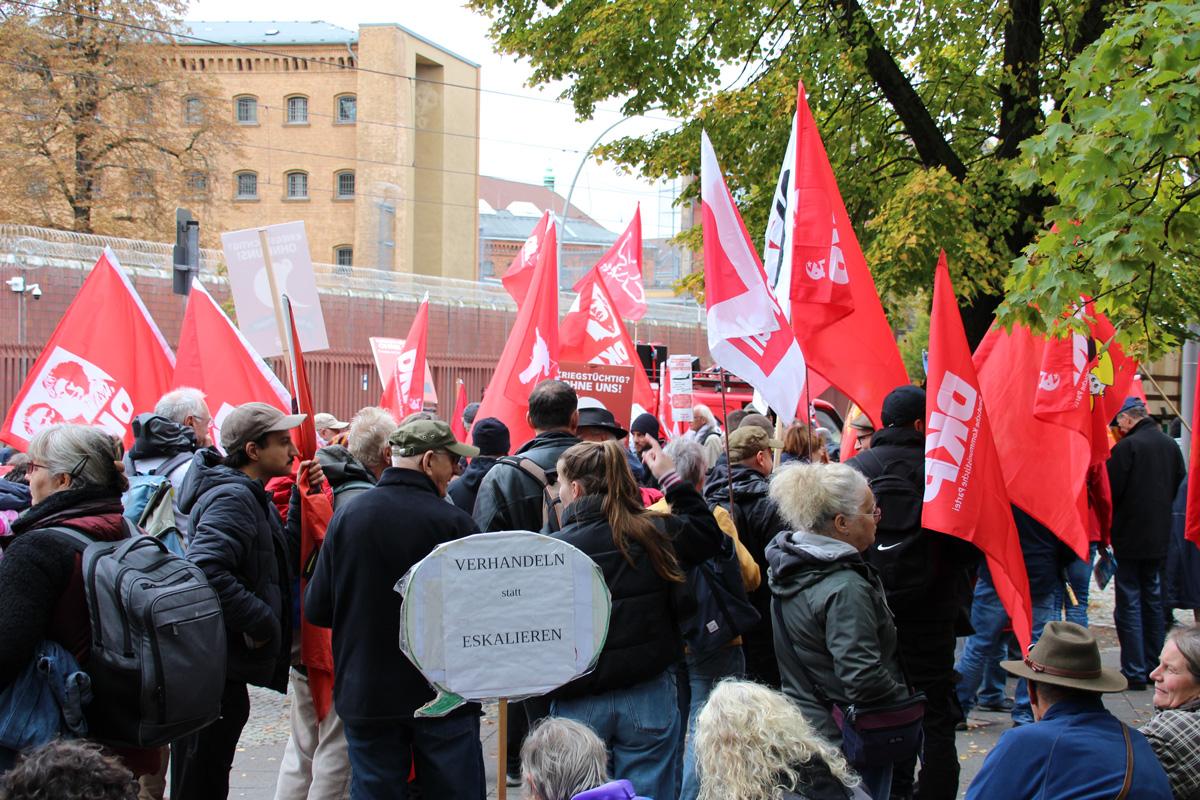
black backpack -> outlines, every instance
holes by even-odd
[[[556,470],[544,470],[534,461],[528,457],[506,456],[497,460],[497,465],[503,464],[516,469],[533,480],[541,489],[543,502],[542,517],[543,524],[540,533],[553,533],[561,530],[562,523],[563,507],[559,496],[557,474]]]
[[[147,535],[126,519],[131,539],[100,543],[72,529],[61,527],[46,528],[69,541],[82,555],[82,572],[92,634],[90,658],[84,668],[91,678],[94,698],[87,711],[90,735],[103,743],[136,747],[160,747],[206,726],[218,718],[225,681],[226,634],[219,599],[199,567],[169,552],[160,539]]]
[[[880,472],[868,481],[881,515],[876,531],[875,541],[862,556],[877,569],[890,604],[926,595],[931,581],[935,578],[937,560],[931,550],[929,537],[925,536],[921,523],[923,504],[923,482],[906,462],[896,460],[886,464],[870,449],[857,456],[864,461],[873,460]]]
[[[696,611],[684,627],[684,637],[690,651],[701,654],[713,652],[752,628],[762,617],[748,600],[733,539],[726,535],[722,544],[721,553],[687,570],[687,584],[696,606]]]

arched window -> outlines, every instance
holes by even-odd
[[[235,199],[242,200],[258,200],[258,194],[257,173],[250,171],[235,172]]]
[[[293,171],[286,174],[287,199],[308,199],[308,173],[301,171]]]
[[[183,109],[184,123],[191,126],[197,126],[203,124],[203,103],[200,97],[194,96],[189,96],[184,99],[183,103],[184,107]]]
[[[335,172],[335,199],[350,199],[354,197],[355,193],[355,172],[350,170]]]
[[[286,120],[287,124],[306,124],[309,122],[308,115],[308,98],[304,96],[291,96],[286,99],[287,115]]]
[[[340,267],[350,267],[353,263],[353,247],[350,245],[338,245],[334,247],[334,264]]]
[[[253,125],[258,123],[257,108],[257,99],[252,96],[240,96],[235,98],[235,109],[236,121],[241,124]]]
[[[339,95],[335,100],[336,104],[336,114],[335,118],[337,124],[352,124],[356,122],[356,96],[352,94]]]

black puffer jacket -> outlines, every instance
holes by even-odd
[[[472,514],[482,532],[514,530],[542,531],[544,509],[543,489],[535,479],[517,467],[501,464],[488,472],[481,482]],[[529,458],[547,472],[554,472],[558,458],[565,450],[581,441],[576,435],[562,431],[540,433],[517,451],[516,458]]]
[[[1144,419],[1135,425],[1113,448],[1107,465],[1113,503],[1112,546],[1117,560],[1163,559],[1167,554],[1171,528],[1172,506],[1177,489],[1187,473],[1179,446],[1161,431],[1153,419]]]
[[[228,640],[227,678],[286,692],[290,656],[292,608],[290,564],[299,562],[298,517],[288,532],[263,485],[242,472],[222,465],[219,454],[211,450],[198,451],[184,484],[180,505],[190,516],[193,531],[186,556],[201,568],[220,598]],[[254,648],[245,638],[267,643]]]
[[[684,654],[680,623],[672,603],[673,585],[656,574],[648,555],[640,546],[631,543],[632,566],[613,542],[612,530],[601,508],[601,496],[584,496],[572,503],[564,512],[564,528],[554,536],[586,552],[602,570],[613,600],[607,639],[594,671],[565,685],[554,693],[556,697],[571,697],[629,687],[659,675]],[[680,481],[665,492],[673,514],[653,517],[655,524],[671,542],[682,567],[694,566],[718,553],[725,537],[698,493]]]
[[[757,471],[741,464],[734,464],[732,471],[734,498],[733,518],[740,540],[758,564],[762,575],[766,576],[768,568],[766,548],[778,533],[788,528],[770,497],[768,478]],[[780,677],[774,649],[773,624],[770,612],[770,589],[764,579],[756,590],[748,593],[748,598],[760,615],[760,622],[743,635],[743,647],[746,657],[747,672],[750,677],[774,687],[780,686]],[[710,508],[720,505],[729,509],[729,473],[724,466],[717,464],[710,470],[705,489],[705,500]]]
[[[461,476],[452,482],[448,489],[448,494],[457,507],[469,514],[473,513],[479,489],[484,478],[498,461],[498,457],[478,456],[471,460]]]

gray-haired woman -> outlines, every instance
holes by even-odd
[[[91,632],[78,550],[71,541],[46,529],[57,525],[71,528],[96,541],[115,541],[129,536],[122,522],[121,494],[128,486],[119,464],[123,455],[119,444],[112,436],[99,429],[76,425],[54,425],[37,432],[29,446],[29,480],[33,505],[12,524],[14,534],[0,563],[0,692],[14,681],[33,657],[40,642],[48,640],[61,644],[86,672],[90,652]],[[121,749],[114,751],[137,776],[159,769],[158,750]],[[3,762],[13,754],[0,748],[0,771],[11,765]]]
[[[625,780],[609,781],[607,772],[608,754],[604,743],[592,729],[582,723],[566,718],[551,717],[542,719],[527,735],[520,750],[521,772],[530,800],[647,800],[636,795],[631,784]]]
[[[1174,796],[1182,800],[1200,799],[1200,688],[1200,625],[1173,630],[1163,648],[1158,665],[1150,674],[1154,687],[1153,701],[1157,712],[1148,724],[1140,729],[1146,737],[1167,774]]]
[[[840,746],[843,736],[832,715],[832,705],[870,707],[900,702],[910,696],[898,661],[896,632],[879,579],[860,555],[874,541],[878,510],[865,478],[855,470],[842,464],[794,464],[779,471],[771,482],[770,495],[793,530],[780,533],[767,548],[771,590],[785,624],[774,626],[775,648],[779,659],[784,691],[797,702],[807,719],[829,741]],[[892,764],[858,766],[866,792],[877,800],[890,797]]]

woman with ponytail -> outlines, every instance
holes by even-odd
[[[576,444],[561,455],[557,467],[560,496],[564,508],[563,527],[556,536],[585,552],[601,567],[613,601],[607,639],[594,670],[555,691],[551,714],[587,723],[611,750],[614,777],[629,780],[638,792],[656,798],[673,798],[677,791],[676,750],[682,730],[674,677],[668,668],[683,657],[681,626],[689,610],[678,608],[675,600],[684,596],[684,570],[719,553],[724,536],[700,495],[676,474],[672,460],[653,442],[643,458],[665,494],[672,511],[671,515],[648,512],[642,505],[639,490],[618,442]]]
[[[71,654],[86,673],[92,635],[83,583],[80,549],[69,538],[46,529],[65,526],[95,541],[116,541],[130,536],[123,523],[121,497],[128,485],[121,466],[122,450],[117,440],[101,429],[78,425],[60,424],[41,429],[30,442],[28,476],[33,505],[12,523],[13,534],[0,561],[0,693],[13,683],[25,669],[43,641],[56,642]],[[152,772],[158,768],[159,751],[125,748],[114,751],[136,775]],[[0,773],[12,766],[13,752],[0,746]]]

